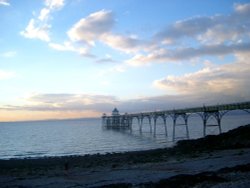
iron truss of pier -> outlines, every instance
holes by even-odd
[[[198,114],[201,118],[203,122],[203,135],[206,136],[206,131],[208,127],[216,127],[219,129],[219,133],[221,133],[221,121],[224,115],[230,111],[237,110],[242,110],[250,114],[250,100],[249,102],[245,102],[228,104],[208,106],[181,109],[167,110],[156,111],[152,112],[132,113],[119,114],[119,111],[115,108],[110,116],[103,114],[102,119],[102,123],[104,127],[111,128],[118,128],[116,129],[125,128],[132,129],[132,125],[133,119],[137,119],[139,127],[140,133],[142,130],[143,122],[147,121],[150,126],[150,132],[156,135],[156,126],[158,120],[162,118],[165,129],[165,133],[167,137],[168,134],[166,120],[170,117],[173,121],[173,142],[176,138],[175,133],[176,126],[183,126],[186,132],[186,139],[189,139],[188,119],[190,115],[194,114]],[[208,124],[208,120],[211,116],[216,120],[214,124]],[[182,119],[178,121],[183,123],[177,123],[177,119]]]

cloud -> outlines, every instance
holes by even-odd
[[[92,13],[76,22],[67,32],[68,37],[67,42],[61,42],[57,43],[51,42],[49,30],[50,31],[51,26],[49,22],[52,12],[62,8],[65,4],[63,0],[45,0],[45,7],[42,8],[38,17],[31,19],[25,30],[20,33],[27,38],[36,38],[48,42],[50,47],[56,50],[63,51],[69,51],[78,53],[86,57],[98,58],[97,62],[110,62],[105,58],[99,58],[90,52],[93,48],[97,48],[100,46],[95,46],[97,42],[104,44],[115,50],[128,54],[134,54],[131,58],[123,61],[129,65],[144,65],[148,63],[163,62],[167,63],[174,61],[191,60],[198,57],[205,56],[218,56],[232,54],[236,52],[245,51],[249,51],[250,37],[250,25],[249,21],[250,13],[250,4],[235,4],[233,12],[227,15],[197,16],[178,21],[162,29],[149,39],[141,38],[134,34],[130,35],[120,34],[113,31],[116,21],[115,17],[112,11],[106,10],[102,10]]]
[[[75,24],[72,27],[67,33],[69,38],[71,42],[77,43],[81,42],[83,46],[85,44],[94,47],[97,41],[102,43],[112,48],[113,49],[118,50],[125,53],[136,53],[139,51],[147,50],[146,51],[150,50],[153,45],[143,40],[139,39],[136,35],[132,35],[128,36],[119,34],[115,34],[112,32],[115,22],[114,14],[110,11],[106,10],[100,10],[102,11],[95,12],[80,20]]]
[[[27,38],[34,39],[39,39],[48,42],[50,41],[49,32],[49,30],[51,26],[45,23],[38,24],[34,19],[31,19],[29,23],[25,29],[25,30],[21,32],[21,36],[22,35]]]
[[[132,66],[137,66],[144,65],[149,63],[164,62],[169,62],[185,60],[190,60],[194,58],[205,56],[220,56],[232,54],[242,52],[250,52],[250,43],[237,43],[235,44],[226,45],[224,44],[210,45],[206,45],[200,46],[196,48],[192,47],[180,48],[182,47],[172,50],[171,48],[171,50],[160,48],[151,52],[151,53],[145,55],[143,54],[138,54],[131,58],[132,59],[127,60],[127,64],[134,65]]]
[[[108,106],[112,106],[118,100],[113,96],[105,95],[101,95],[79,94],[36,94],[27,98],[25,104],[21,106],[18,106],[8,105],[1,108],[3,110],[11,110],[18,111],[22,110],[27,111],[68,111],[76,112],[89,110],[90,111],[103,110]]]
[[[244,98],[249,100],[250,96],[250,85],[249,78],[250,64],[248,60],[250,57],[250,53],[241,53],[237,54],[237,58],[236,62],[229,64],[221,65],[207,66],[200,70],[196,72],[187,74],[180,76],[172,76],[170,75],[165,78],[155,81],[154,85],[159,88],[177,92],[179,94],[190,95],[213,96],[214,94],[218,95],[225,93],[230,96],[236,98]]]
[[[92,45],[94,45],[95,41],[99,39],[103,35],[111,30],[114,24],[114,19],[113,15],[111,11],[102,10],[91,14],[87,17],[82,19],[79,21],[68,31],[68,35],[71,40],[75,42],[83,42]]]
[[[45,4],[50,10],[59,9],[63,7],[64,5],[64,0],[45,0]]]
[[[209,16],[198,16],[183,20],[178,21],[173,24],[166,27],[155,35],[155,39],[162,42],[166,41],[177,42],[181,40],[188,38],[209,44],[218,44],[226,42],[231,41],[231,42],[239,40],[246,36],[250,37],[249,36],[250,32],[249,18],[250,14],[250,4],[236,4],[234,7],[234,12],[228,15],[218,15],[207,17]]]
[[[125,53],[136,53],[143,50],[148,50],[146,49],[150,48],[150,44],[145,41],[139,39],[135,36],[124,36],[110,33],[106,33],[101,37],[100,41],[114,49],[117,50],[121,51]]]
[[[10,6],[10,4],[8,0],[0,0],[0,7],[1,5],[6,6]]]
[[[49,43],[49,47],[51,47],[53,49],[60,51],[68,51],[75,52],[85,57],[91,58],[95,58],[95,55],[91,54],[89,47],[79,47],[73,46],[75,45],[71,43],[73,42],[69,42],[67,41],[62,44],[54,43]]]
[[[49,46],[54,49],[60,51],[68,51],[75,52],[85,57],[93,58],[97,58],[97,57],[90,52],[93,47],[95,47],[95,43],[103,38],[108,35],[109,32],[111,31],[115,21],[113,13],[111,11],[101,10],[102,11],[95,12],[89,15],[85,18],[81,19],[70,28],[67,33],[68,37],[68,40],[62,44],[54,43],[50,43]],[[99,58],[94,62],[102,63],[105,62],[113,62],[115,61],[110,58]]]
[[[244,14],[247,15],[245,14],[249,15],[250,7],[250,3],[246,4],[235,4],[234,7],[235,11],[239,14]]]
[[[6,114],[6,117],[10,116],[10,111],[15,111],[15,116],[20,115],[19,119],[27,120],[27,117],[31,119],[64,118],[95,117],[100,117],[104,113],[111,113],[114,107],[118,107],[121,113],[129,112],[128,113],[147,111],[168,110],[206,105],[212,105],[248,101],[250,98],[249,85],[246,81],[246,77],[248,76],[249,68],[245,71],[240,71],[240,66],[248,66],[243,63],[244,59],[249,58],[249,55],[243,54],[238,54],[240,65],[233,65],[225,67],[208,67],[196,73],[184,76],[179,79],[175,78],[176,82],[181,93],[177,95],[165,95],[150,97],[141,97],[123,100],[111,95],[85,94],[69,94],[65,93],[53,94],[34,94],[26,98],[23,104],[18,106],[14,105],[7,105],[0,107],[0,112]],[[242,73],[246,76],[238,75],[236,83],[230,83],[230,77],[235,75],[238,73]],[[221,87],[219,90],[225,89],[224,92],[217,92],[216,88]],[[211,78],[211,84],[219,84],[214,87],[208,84]],[[192,81],[194,84],[188,89],[186,89]],[[163,86],[164,88],[167,84],[162,81]],[[222,83],[230,84],[225,86]],[[204,88],[202,84],[205,84]],[[186,79],[186,84],[184,79]]]
[[[0,54],[1,57],[10,58],[15,57],[17,53],[16,51],[8,51]]]
[[[75,51],[76,50],[74,46],[69,42],[64,42],[63,44],[51,43],[49,43],[49,45],[50,47],[59,51]]]
[[[15,73],[10,71],[0,70],[0,80],[9,79],[14,77],[15,75]]]
[[[38,18],[39,20],[43,21],[48,20],[50,12],[50,9],[46,8],[42,8],[44,9],[41,9],[40,14]]]
[[[45,7],[41,9],[39,15],[35,18],[30,19],[30,20],[27,26],[24,30],[20,32],[21,35],[27,38],[34,39],[38,39],[46,42],[50,42],[51,41],[50,37],[50,33],[49,33],[51,26],[49,23],[50,17],[51,19],[51,14],[52,12],[61,8],[64,6],[64,0],[45,0]]]
[[[166,63],[176,61],[185,61],[204,56],[216,56],[233,55],[240,52],[250,52],[250,24],[249,20],[250,14],[250,4],[235,4],[234,8],[234,12],[228,15],[202,16],[197,16],[186,19],[177,21],[161,30],[154,36],[149,44],[154,44],[142,51],[138,50],[133,57],[125,61],[129,65],[137,66],[152,63],[162,62]],[[139,48],[143,49],[140,45],[141,43],[134,42],[133,45],[124,46],[133,49]],[[123,46],[120,42],[118,46]]]
[[[101,58],[96,60],[96,63],[114,63],[118,62],[116,61],[110,57],[104,57],[106,58]]]
[[[35,104],[24,105],[20,106],[7,105],[0,107],[2,117],[0,117],[2,121],[25,120],[50,119],[82,118],[85,117],[98,117],[100,118],[103,113],[111,114],[112,110],[116,107],[123,113],[128,112],[128,113],[148,111],[169,110],[194,107],[206,105],[213,105],[247,101],[245,97],[241,96],[233,96],[226,93],[216,94],[198,95],[194,94],[190,95],[164,95],[152,97],[144,97],[136,98],[128,100],[118,100],[115,96],[94,95],[90,95],[91,100],[99,99],[99,102],[95,103],[88,104],[88,97],[85,99],[76,94],[42,94],[41,96],[37,95],[36,99],[32,102]],[[60,99],[62,99],[66,100],[64,104]],[[55,98],[60,97],[59,100]],[[54,101],[55,99],[55,102],[52,101],[52,97]],[[85,100],[87,102],[81,102]]]

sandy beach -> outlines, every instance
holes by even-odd
[[[63,187],[67,188],[72,187],[247,187],[250,182],[250,124],[217,136],[208,136],[204,138],[194,140],[180,141],[172,148],[158,149],[154,150],[107,154],[103,155],[98,154],[81,156],[55,157],[35,159],[20,159],[0,160],[0,187]]]

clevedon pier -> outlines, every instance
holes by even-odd
[[[161,118],[165,129],[165,134],[167,137],[168,133],[167,122],[167,118],[170,118],[173,122],[173,141],[177,140],[176,139],[176,126],[182,126],[185,131],[186,139],[189,139],[189,128],[188,130],[189,117],[193,114],[198,114],[202,120],[203,124],[203,135],[206,136],[208,127],[214,127],[218,128],[219,133],[221,133],[221,120],[228,112],[236,110],[242,110],[250,114],[250,101],[246,102],[218,105],[206,106],[169,110],[164,110],[151,112],[131,113],[119,114],[119,111],[115,108],[111,115],[103,114],[102,119],[102,123],[104,127],[120,129],[121,128],[127,128],[132,130],[133,122],[134,118],[138,121],[139,131],[142,132],[142,128],[146,122],[150,127],[150,131],[155,137],[157,124]],[[213,124],[209,123],[208,118],[214,118],[215,120]]]

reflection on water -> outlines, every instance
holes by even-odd
[[[52,156],[78,155],[100,153],[130,151],[151,149],[172,146],[173,126],[173,121],[169,118],[167,120],[167,126],[168,136],[166,137],[163,123],[159,119],[156,128],[156,137],[151,133],[149,123],[145,121],[142,128],[142,132],[139,131],[139,127],[137,121],[133,121],[132,130],[126,129],[121,130],[109,129],[104,129],[101,125],[101,119],[68,120],[60,121],[15,122],[9,123],[0,123],[0,159],[33,157]],[[250,114],[245,114],[235,115],[229,114],[222,119],[222,132],[225,132],[236,127],[250,123]],[[188,123],[190,138],[197,138],[202,137],[203,133],[202,119],[195,115],[190,117]],[[176,134],[179,138],[186,134],[184,127],[176,127]],[[218,128],[212,127],[206,131],[209,134],[218,134]],[[212,118],[208,121],[214,121]]]

